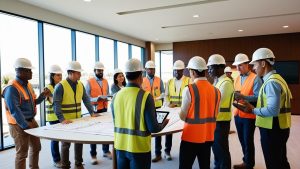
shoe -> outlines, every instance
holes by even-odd
[[[81,165],[75,165],[75,167],[73,168],[78,169],[84,169],[83,164],[79,164]]]
[[[170,153],[168,152],[169,153],[165,152],[165,156],[164,157],[169,161],[173,160],[172,159],[172,157]]]
[[[232,130],[231,131],[230,129],[229,134],[234,134],[236,132]]]
[[[103,157],[110,158],[108,159],[112,160],[112,154],[109,150],[109,152],[103,154]]]
[[[94,165],[98,164],[98,161],[96,156],[93,156],[91,160],[91,164]]]
[[[233,166],[234,169],[247,169],[247,167],[245,163],[244,162],[240,164],[238,164]]]
[[[53,166],[54,164],[54,167],[58,168],[62,168],[62,164],[61,161],[57,161],[59,162],[54,162]]]
[[[154,156],[156,157],[152,159],[152,162],[157,162],[161,160],[162,160],[162,159],[161,155],[157,155],[159,156]]]

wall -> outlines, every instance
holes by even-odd
[[[159,44],[155,44],[155,51],[169,50],[173,50],[173,44],[171,43],[157,43]]]
[[[187,64],[190,58],[197,55],[203,57],[206,61],[211,54],[218,53],[224,56],[226,61],[233,62],[236,54],[241,53],[245,53],[251,58],[254,51],[261,47],[266,47],[271,49],[275,53],[276,60],[281,61],[295,60],[300,61],[300,33],[291,33],[289,34],[282,34],[259,36],[233,38],[206,40],[183,42],[177,42],[173,43],[173,52],[174,60],[181,59]],[[292,108],[292,114],[300,114],[300,94],[299,90],[300,88],[300,84],[289,85],[293,95]]]

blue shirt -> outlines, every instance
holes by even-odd
[[[65,119],[62,113],[61,108],[64,91],[63,87],[61,83],[58,83],[55,87],[53,97],[53,109],[56,115],[60,122],[64,121]],[[86,93],[84,86],[83,87],[83,95],[82,100],[83,102],[90,114],[92,114],[94,113],[93,108],[91,104],[90,100],[87,94]],[[66,79],[72,88],[74,92],[75,94],[76,92],[76,84],[77,86],[78,82],[73,82],[68,78]]]
[[[161,93],[165,93],[164,85],[161,79],[160,80],[160,91]],[[149,78],[150,86],[154,85],[153,84],[154,79],[155,75],[152,79],[151,77],[147,75],[148,80]],[[156,78],[158,78],[157,76]]]
[[[122,89],[117,85],[113,83],[111,86],[111,94],[114,95],[116,93],[120,90]]]
[[[249,102],[257,102],[259,91],[262,85],[262,83],[263,83],[261,78],[257,76],[256,76],[254,80],[253,89],[253,94],[255,95],[249,96],[245,96],[245,100],[247,100]],[[241,79],[241,85],[243,85],[247,77],[249,76],[250,72],[249,70],[249,72],[243,75],[242,74],[240,75]]]
[[[89,97],[91,102],[97,102],[98,101],[98,97],[91,97],[90,92],[91,94],[91,88],[89,83],[87,81],[86,87],[85,85],[86,89],[86,92],[88,96]],[[95,77],[95,78],[97,82],[100,86],[102,89],[103,85],[102,79],[100,79],[97,77]],[[109,95],[109,86],[107,86],[107,90],[108,88],[107,93],[108,91],[107,95]]]
[[[163,126],[158,123],[157,120],[155,107],[154,100],[151,94],[149,94],[146,100],[144,112],[145,121],[147,129],[150,133],[155,133],[161,131],[163,128]],[[128,87],[134,87],[141,88],[138,85],[131,83],[129,83],[125,86]],[[112,101],[111,106],[111,108],[113,116],[114,119],[114,111],[113,107],[114,103]]]
[[[253,110],[254,114],[264,117],[267,117],[278,116],[278,115],[280,111],[280,99],[282,90],[281,85],[274,81],[269,81],[265,86],[264,90],[267,98],[267,103],[265,106],[265,107],[260,108],[256,108]],[[263,80],[266,81],[271,75],[276,73],[276,71],[274,70],[272,70],[263,77]]]
[[[17,124],[23,129],[29,128],[29,127],[26,120],[29,120],[34,118],[36,114],[34,111],[35,110],[34,103],[35,102],[35,104],[39,104],[46,98],[42,95],[41,95],[35,100],[33,98],[27,86],[28,82],[29,81],[24,81],[17,77],[16,78],[16,79],[21,85],[23,87],[30,98],[30,101],[25,101],[23,97],[21,101],[22,104],[20,104],[20,95],[17,89],[13,86],[12,85],[5,88],[4,97],[7,107],[10,111],[12,116],[13,116],[16,121]]]

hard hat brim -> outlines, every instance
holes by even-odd
[[[250,61],[248,60],[249,61],[236,62],[235,62],[231,65],[238,66],[236,65],[242,64]]]

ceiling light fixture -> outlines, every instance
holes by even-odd
[[[195,18],[198,18],[199,16],[200,15],[196,14],[192,16]]]
[[[288,28],[290,26],[287,25],[285,25],[281,27],[285,28]]]
[[[93,0],[82,0],[85,2],[91,2]]]
[[[238,32],[243,32],[245,30],[239,29]]]

